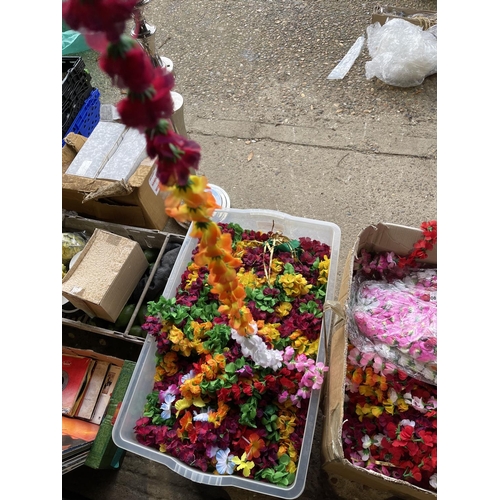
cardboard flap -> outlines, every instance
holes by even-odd
[[[345,376],[347,365],[347,353],[348,349],[347,334],[345,328],[342,326],[336,329],[332,337],[331,342],[329,361],[329,367],[326,390],[327,395],[323,412],[328,414],[326,420],[329,425],[325,425],[323,429],[322,450],[323,461],[329,462],[333,460],[342,460],[344,456],[342,442],[343,409],[344,401],[344,390]]]
[[[358,250],[363,248],[369,251],[377,252],[392,251],[397,254],[402,255],[407,255],[411,252],[413,245],[422,235],[420,229],[399,225],[387,223],[380,223],[375,226],[373,225],[369,226],[360,233],[354,247],[355,257],[358,257]],[[428,252],[428,257],[422,262],[433,263],[437,263],[437,251],[435,247],[433,250]]]
[[[82,201],[84,203],[94,199],[96,200],[100,198],[116,196],[122,196],[130,194],[134,190],[126,181],[120,180],[122,181],[116,181],[104,186],[98,187],[96,191],[91,192],[86,195]]]

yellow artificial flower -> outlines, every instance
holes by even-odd
[[[272,324],[268,323],[270,324],[264,323],[261,327],[259,321],[258,324],[258,334],[272,341],[277,340],[279,340],[280,336],[280,332],[277,328],[281,325],[278,323]]]
[[[275,311],[280,318],[287,316],[290,312],[292,308],[292,304],[288,302],[281,302],[275,309]]]
[[[313,286],[308,284],[306,279],[300,274],[284,274],[279,277],[279,281],[283,288],[287,296],[296,297],[307,294]]]
[[[242,470],[245,477],[249,476],[252,469],[255,465],[253,461],[247,461],[247,455],[245,451],[241,457],[242,458],[234,457],[233,456],[232,460],[237,466],[237,470]]]
[[[173,325],[172,325],[169,332],[168,336],[170,341],[174,344],[179,344],[185,337],[184,333],[180,329]]]
[[[396,403],[399,411],[402,412],[404,412],[408,410],[408,405],[403,398],[399,398]]]
[[[319,263],[319,275],[317,281],[321,284],[326,284],[328,280],[329,273],[330,259],[326,256],[325,255],[323,259],[324,260]]]

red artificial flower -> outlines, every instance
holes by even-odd
[[[261,394],[262,394],[266,391],[266,387],[265,383],[261,382],[258,380],[254,380],[254,386],[257,391]]]
[[[420,227],[423,233],[424,239],[433,243],[434,245],[437,241],[437,222],[436,220],[432,220],[427,222],[423,222]]]
[[[123,34],[118,42],[109,44],[107,50],[99,59],[99,64],[102,70],[110,76],[114,85],[120,88],[128,88],[135,93],[141,93],[151,86],[155,73],[153,64],[150,57],[137,41]]]
[[[197,170],[201,156],[200,147],[196,142],[186,138],[176,133],[169,128],[165,133],[155,133],[147,138],[147,153],[150,158],[155,158],[157,155],[157,175],[161,183],[166,186],[171,186],[175,184],[182,186],[186,185],[193,170]]]
[[[282,386],[287,389],[290,390],[295,388],[296,387],[295,383],[288,378],[287,378],[283,376],[279,380]]]
[[[398,437],[401,441],[410,441],[410,440],[413,436],[413,432],[414,430],[412,425],[405,425],[401,430]]]
[[[418,466],[413,466],[409,472],[408,475],[413,478],[418,482],[422,480],[422,475],[420,469],[419,470]]]
[[[137,0],[65,0],[62,5],[62,17],[71,29],[79,31],[82,29],[94,32],[104,32],[109,41],[116,41],[124,30],[127,22],[132,16],[133,11],[137,3]]]
[[[117,109],[121,117],[122,123],[127,126],[139,129],[141,131],[148,129],[154,129],[160,120],[170,118],[173,113],[174,105],[170,92],[174,86],[174,77],[171,72],[167,72],[160,68],[155,68],[155,75],[152,81],[152,85],[148,89],[141,93],[130,92],[126,98],[117,103]]]
[[[243,383],[243,393],[247,395],[248,396],[252,396],[253,392],[253,388],[251,384],[249,383]]]
[[[396,439],[396,437],[397,425],[393,422],[392,421],[388,423],[385,430],[387,435],[390,439]]]
[[[433,447],[437,437],[433,432],[421,430],[417,432],[418,436],[421,438],[425,445],[425,446],[429,446],[431,448]]]

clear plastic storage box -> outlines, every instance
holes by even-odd
[[[232,475],[214,475],[188,466],[179,460],[157,450],[138,443],[134,431],[137,420],[142,417],[147,395],[152,391],[155,365],[156,342],[152,336],[148,335],[145,341],[134,372],[113,429],[112,437],[117,446],[138,455],[165,465],[175,472],[195,482],[212,486],[235,487],[258,493],[289,499],[297,498],[304,491],[320,400],[320,390],[313,390],[309,405],[302,447],[297,467],[295,483],[285,488],[274,484]],[[243,228],[266,232],[271,231],[279,231],[289,238],[309,237],[331,246],[330,268],[325,301],[333,301],[334,297],[340,241],[340,228],[333,223],[291,216],[277,211],[261,210],[224,209],[215,211],[213,220],[226,223],[237,223]],[[173,297],[181,280],[181,276],[192,257],[192,253],[199,240],[186,236],[163,295],[167,298]],[[327,307],[324,312],[317,361],[326,362],[326,346],[331,327],[333,314]]]

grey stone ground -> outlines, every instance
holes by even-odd
[[[437,75],[429,76],[420,86],[409,88],[391,87],[378,80],[366,80],[363,64],[370,58],[366,46],[347,76],[342,81],[329,81],[325,78],[370,23],[374,3],[348,0],[151,0],[144,10],[146,20],[156,27],[156,52],[173,60],[178,92],[184,97],[184,116],[188,135],[202,146],[200,171],[229,194],[232,207],[273,209],[300,217],[335,222],[342,230],[338,275],[341,271],[347,254],[360,230],[369,225],[384,222],[415,226],[437,215]],[[62,477],[69,498],[85,498],[91,500],[151,500],[246,499],[265,500],[273,498],[233,488],[224,489],[196,484],[149,460],[127,453],[120,471],[95,471],[84,466]],[[386,500],[390,494],[373,490],[341,478],[331,482],[321,469],[322,419],[320,415],[316,429],[305,491],[299,499]],[[122,96],[98,70],[95,52],[81,53],[105,104],[115,104]],[[436,0],[404,1],[404,7],[437,10]]]

